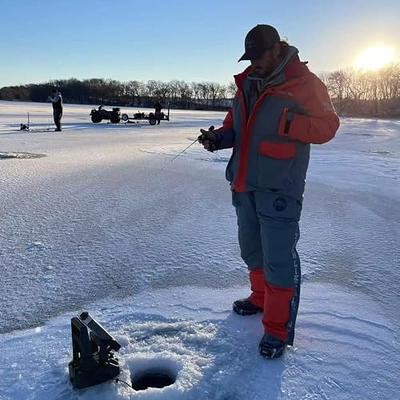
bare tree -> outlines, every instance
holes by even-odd
[[[238,90],[235,82],[231,81],[227,86],[226,91],[227,96],[230,98],[234,98],[236,94],[237,90]]]
[[[343,102],[345,94],[346,88],[349,82],[348,77],[344,71],[338,71],[331,73],[326,77],[327,81],[327,85],[332,97],[336,98],[336,106],[339,112],[343,112]]]

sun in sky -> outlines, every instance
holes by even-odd
[[[370,47],[360,54],[355,63],[356,68],[366,70],[376,70],[386,66],[387,65],[395,62],[395,53],[393,48],[388,46],[380,45],[378,46]]]

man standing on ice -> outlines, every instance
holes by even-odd
[[[245,54],[238,60],[250,60],[251,65],[235,77],[237,92],[231,109],[228,113],[220,129],[201,130],[199,140],[207,151],[229,148],[234,149],[226,170],[227,180],[231,183],[232,200],[237,216],[241,255],[248,268],[251,287],[251,296],[233,302],[233,311],[241,315],[251,315],[263,311],[264,334],[259,345],[260,355],[269,358],[276,358],[282,355],[287,344],[292,346],[300,293],[300,262],[296,247],[299,236],[299,223],[311,144],[322,144],[333,138],[339,126],[339,119],[333,108],[325,86],[299,59],[297,49],[282,41],[274,26],[258,25],[249,31],[245,39]]]
[[[56,89],[55,88],[52,90],[52,94],[48,99],[52,102],[53,110],[53,116],[56,127],[55,131],[61,131],[61,122],[63,111],[63,105],[61,93]]]
[[[160,102],[161,101],[157,101],[154,106],[155,110],[155,115],[157,122],[157,124],[160,124],[160,122],[162,114],[161,115],[162,106]]]

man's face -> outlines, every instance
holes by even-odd
[[[279,46],[275,45],[271,49],[265,50],[262,56],[257,59],[250,60],[251,64],[255,71],[260,77],[264,78],[270,75],[275,69],[279,65],[280,59],[280,50]]]

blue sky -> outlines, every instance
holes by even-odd
[[[0,0],[0,87],[10,85],[75,77],[80,79],[93,77],[110,78],[121,80],[172,80],[230,82],[232,75],[246,67],[246,62],[238,64],[237,60],[243,52],[244,37],[250,28],[259,23],[271,24],[294,45],[299,48],[301,59],[309,61],[310,68],[316,72],[330,71],[351,65],[358,53],[375,43],[397,46],[396,53],[400,54],[400,0],[367,1],[355,0],[309,0],[264,1],[258,0],[204,0],[200,1],[168,0],[137,1],[119,0],[110,1],[92,0]]]

